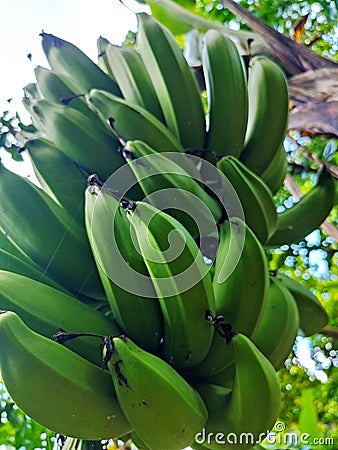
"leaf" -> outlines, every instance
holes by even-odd
[[[299,429],[301,434],[309,434],[313,438],[318,437],[318,417],[316,409],[314,403],[313,390],[310,388],[306,388],[308,389],[303,390],[301,398],[301,408],[299,416]]]
[[[188,33],[190,31],[194,28],[200,28],[200,24],[197,24],[196,19],[199,17],[195,15],[188,10],[178,5],[173,1],[168,1],[146,0],[148,4],[151,8],[152,14],[155,18],[169,29],[175,36]]]
[[[146,3],[150,6],[153,16],[170,30],[175,35],[185,34],[194,29],[203,32],[209,29],[216,29],[232,38],[241,53],[247,53],[247,43],[248,39],[254,40],[251,46],[252,51],[256,52],[259,48],[261,49],[263,45],[262,39],[257,35],[251,32],[241,30],[239,31],[235,31],[219,23],[213,22],[195,14],[195,8],[191,9],[187,9],[179,5],[178,2],[170,0],[146,0]],[[191,2],[187,0],[184,4],[188,4]]]
[[[300,18],[292,28],[291,33],[292,31],[292,37],[296,42],[300,43],[303,41],[303,37],[305,30],[305,25],[309,16],[309,13],[304,16]]]

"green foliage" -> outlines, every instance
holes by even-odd
[[[2,383],[0,381],[0,415],[1,419],[0,426],[0,443],[6,445],[7,450],[22,449],[30,450],[37,449],[52,449],[51,439],[54,434],[42,427],[34,421],[27,417],[13,402],[10,398]]]
[[[282,398],[282,404],[280,416],[280,420],[286,425],[286,433],[296,429],[299,434],[306,431],[301,428],[302,422],[299,422],[306,412],[302,410],[302,395],[304,391],[311,389],[313,397],[313,404],[315,409],[312,413],[318,415],[317,431],[316,435],[311,437],[325,438],[329,437],[337,439],[336,418],[336,407],[338,400],[338,378],[333,365],[325,372],[328,376],[328,381],[324,383],[316,379],[310,378],[304,368],[300,367],[289,360],[286,367],[279,372],[279,378],[281,386]],[[327,338],[323,337],[314,349],[318,353],[320,346],[327,345]],[[334,449],[334,445],[323,448]]]
[[[19,145],[15,138],[15,132],[18,131],[19,118],[17,114],[15,117],[10,115],[8,111],[4,111],[0,118],[0,148],[5,150],[11,154],[12,158],[16,161],[23,161],[22,157],[18,151]],[[21,128],[25,127],[21,123]]]
[[[281,32],[287,35],[291,33],[293,27],[302,16],[309,14],[304,30],[303,41],[306,45],[310,45],[313,50],[327,57],[337,59],[338,37],[335,27],[338,13],[336,4],[329,0],[320,0],[315,2],[311,2],[300,0],[294,1],[286,0],[282,2],[275,0],[244,0],[239,2],[242,6],[271,26]],[[217,0],[196,0],[196,9],[197,13],[210,19],[218,22],[227,24],[235,29],[247,29],[247,26],[230,12]]]

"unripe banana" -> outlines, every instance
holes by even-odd
[[[243,150],[240,156],[241,161],[253,171],[259,175],[265,172],[281,146],[283,142],[288,122],[288,116],[289,102],[287,82],[284,74],[280,66],[269,58],[262,55],[251,58],[249,69],[248,87],[249,99],[249,110],[247,130],[245,138],[245,142]]]
[[[13,311],[18,314],[31,329],[44,336],[52,339],[54,334],[61,329],[73,333],[93,333],[101,335],[118,335],[121,331],[114,322],[102,313],[83,303],[74,297],[49,286],[27,277],[14,273],[0,270],[0,282],[1,286],[0,299],[0,309]],[[97,365],[102,366],[102,352],[100,348],[103,340],[93,337],[78,337],[80,338],[68,341],[66,345],[80,355]]]
[[[132,432],[130,437],[132,441],[132,443],[136,446],[137,450],[149,450],[149,448],[140,437],[136,432]]]
[[[215,299],[216,314],[224,317],[225,322],[230,323],[233,329],[248,336],[252,333],[260,319],[266,300],[269,283],[269,276],[267,259],[263,248],[259,241],[246,223],[237,218],[224,222],[220,227],[220,240],[215,262],[215,270],[213,280],[213,287]]]
[[[163,323],[161,311],[152,281],[142,257],[138,252],[132,239],[130,225],[125,212],[121,207],[119,201],[112,195],[106,191],[104,187],[90,186],[85,193],[86,227],[89,239],[105,291],[113,314],[117,323],[126,335],[137,342],[141,347],[153,353],[158,351],[163,332]]]
[[[28,151],[29,156],[36,176],[45,192],[46,192],[75,219],[84,227],[84,192],[86,188],[88,175],[75,162],[71,160],[58,148],[54,144],[47,140],[42,138],[26,141],[25,147]]]
[[[141,349],[128,338],[115,337],[112,341],[113,346],[111,359],[107,363],[112,376],[118,400],[125,415],[137,434],[151,450],[162,448],[175,450],[183,448],[193,443],[195,434],[204,426],[207,419],[207,412],[205,406],[198,393],[169,364],[152,354]]]
[[[186,377],[205,382],[210,381],[211,383],[214,377],[223,372],[233,365],[233,360],[232,353],[224,338],[220,336],[217,332],[214,332],[212,341],[208,352],[206,356],[202,361],[195,365],[182,371],[182,372]]]
[[[153,85],[161,107],[167,127],[171,132],[182,144],[184,148],[203,148],[205,141],[205,117],[200,93],[197,82],[174,36],[162,25],[150,15],[141,12],[138,16],[139,30],[137,36],[137,44],[140,54]],[[141,139],[138,135],[135,139]]]
[[[60,105],[67,105],[70,107],[78,110],[87,116],[96,123],[98,120],[97,116],[88,107],[83,96],[78,96],[74,95],[74,91],[53,71],[40,66],[37,66],[34,71],[37,82],[37,86],[42,98],[51,103],[54,103]]]
[[[192,237],[180,222],[164,212],[144,202],[138,202],[135,207],[127,216],[133,227],[140,250],[152,279],[158,296],[164,320],[164,335],[162,351],[163,358],[176,368],[183,368],[195,365],[205,357],[209,349],[213,334],[213,328],[205,321],[205,310],[214,310],[214,298],[211,279],[208,268],[198,247]]]
[[[73,44],[50,34],[41,32],[42,42],[42,47],[48,61],[53,71],[73,90],[74,94],[86,94],[91,88],[103,89],[120,96],[120,91],[115,81],[105,74],[92,60]]]
[[[119,143],[115,136],[111,133],[106,125],[98,121],[94,122],[87,116],[81,112],[68,106],[52,104],[44,100],[40,100],[31,107],[35,113],[43,124],[41,129],[49,140],[55,144],[66,156],[83,169],[89,173],[96,173],[104,180],[110,176],[113,172],[125,163],[119,150]]]
[[[23,89],[25,97],[32,101],[36,101],[42,99],[42,96],[39,88],[37,83],[28,83]]]
[[[221,159],[217,164],[217,168],[225,175],[232,185],[236,192],[241,202],[246,222],[260,240],[263,245],[275,229],[277,220],[277,215],[275,206],[271,191],[265,183],[252,171],[236,158],[230,155]],[[225,197],[224,202],[227,202]],[[226,196],[226,190],[224,195]]]
[[[205,33],[203,42],[202,53],[202,61],[208,100],[208,120],[209,124],[206,141],[206,148],[218,154],[239,156],[242,150],[245,136],[248,114],[248,96],[246,76],[243,62],[236,46],[229,37],[216,30],[210,29]]]
[[[183,147],[174,135],[168,129],[165,125],[149,112],[140,106],[122,99],[107,92],[94,89],[90,91],[86,97],[89,105],[101,118],[105,122],[109,122],[117,134],[126,141],[136,139],[141,140],[160,151],[176,151],[183,152]]]
[[[41,119],[38,114],[34,110],[38,102],[44,100],[42,99],[33,99],[29,96],[25,95],[22,100],[22,104],[26,109],[30,116],[32,123],[33,127],[37,130],[34,134],[34,138],[37,135],[43,135],[44,125],[43,121]],[[20,141],[24,146],[25,139],[25,135],[23,135],[22,131],[18,132],[16,136],[20,139]]]
[[[54,280],[48,276],[46,274],[43,270],[32,261],[20,256],[20,257],[0,248],[0,270],[3,270],[25,276],[57,289],[66,292],[66,290],[62,287]]]
[[[222,371],[218,373],[204,378],[204,381],[208,383],[215,384],[224,387],[228,389],[232,389],[236,369],[234,363],[232,363],[232,364],[223,369]]]
[[[282,145],[278,151],[277,151],[275,156],[272,160],[270,164],[260,176],[265,183],[270,189],[273,195],[277,193],[277,192],[282,186],[287,173],[288,163],[286,155],[286,151]]]
[[[110,66],[112,75],[117,82],[124,99],[129,102],[139,105],[150,113],[163,123],[164,121],[163,114],[151,80],[139,53],[134,49],[127,47],[123,47],[112,45],[108,45],[105,50],[107,61]]]
[[[219,385],[215,383],[194,381],[190,383],[195,388],[202,398],[208,410],[211,410],[215,409],[224,407],[224,402],[228,400],[231,393],[231,389]]]
[[[215,407],[206,405],[208,410],[209,416],[207,423],[203,431],[204,435],[197,435],[197,442],[212,450],[231,450],[236,449],[247,450],[252,448],[258,440],[263,439],[268,431],[271,430],[278,416],[280,403],[280,389],[278,380],[275,370],[269,361],[245,335],[238,334],[232,338],[230,344],[236,369],[231,393],[227,396],[221,404],[217,403]]]
[[[264,308],[261,320],[251,336],[252,340],[259,349],[269,360],[274,366],[276,371],[280,370],[283,366],[285,361],[291,352],[296,338],[299,327],[299,316],[297,306],[292,295],[276,277],[270,277],[270,284],[268,292],[267,301]]]
[[[306,286],[287,276],[279,272],[276,277],[291,293],[297,305],[299,316],[299,326],[300,328],[306,336],[310,336],[321,331],[328,323],[328,314],[318,299]]]
[[[48,285],[62,291],[66,292],[66,289],[59,284],[49,276],[35,262],[22,252],[22,250],[16,246],[14,242],[10,240],[9,236],[0,229],[0,270],[4,270],[20,274],[21,275],[29,277],[35,280]]]
[[[316,185],[294,205],[277,216],[277,224],[274,232],[267,241],[266,245],[272,247],[278,247],[285,244],[290,244],[301,240],[321,225],[329,214],[335,202],[335,182],[331,174],[324,169],[320,174]]]
[[[104,72],[111,78],[115,81],[112,72],[110,65],[107,58],[106,51],[107,47],[113,44],[107,39],[101,36],[97,39],[98,61],[98,65],[103,72]]]
[[[131,431],[132,427],[128,422],[121,409],[115,396],[113,383],[109,373],[81,357],[69,349],[33,331],[25,325],[18,315],[9,311],[0,314],[0,364],[2,376],[7,390],[15,402],[26,414],[46,428],[67,436],[91,440],[98,440],[122,436]]]

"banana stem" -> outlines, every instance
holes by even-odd
[[[66,332],[62,330],[58,330],[53,336],[53,339],[58,343],[63,344],[68,341],[78,337],[85,336],[96,337],[102,339],[105,343],[105,336],[94,333],[72,333]]]
[[[213,316],[212,312],[210,310],[206,310],[205,313],[205,320],[209,322],[213,327],[214,325],[215,330],[221,337],[225,338],[226,342],[227,345],[237,333],[237,332],[233,330],[232,325],[229,323],[225,323],[224,317],[223,315],[219,315]]]

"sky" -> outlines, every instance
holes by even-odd
[[[136,30],[136,16],[130,9],[137,12],[146,9],[134,0],[123,0],[130,10],[118,0],[97,0],[93,1],[73,0],[0,0],[1,9],[0,46],[2,57],[0,69],[0,114],[7,110],[13,117],[17,111],[24,123],[29,123],[29,116],[22,104],[23,87],[30,83],[35,81],[34,70],[35,66],[40,65],[49,68],[48,63],[42,50],[40,34],[42,30],[68,41],[77,46],[97,63],[97,40],[99,36],[103,36],[114,44],[121,44],[129,30]],[[28,161],[22,164],[13,163],[8,152],[0,149],[0,157],[3,164],[23,176],[29,176],[34,182],[34,176]],[[31,59],[27,58],[30,53]]]
[[[101,35],[114,44],[120,44],[129,30],[136,30],[136,22],[135,15],[118,0],[98,0],[92,1],[73,0],[0,0],[2,17],[0,29],[0,41],[2,57],[0,81],[0,111],[22,109],[21,100],[23,93],[22,88],[29,83],[35,81],[33,68],[37,65],[49,67],[41,47],[41,39],[39,34],[42,30],[69,41],[77,46],[89,56],[96,61],[97,55],[96,40]],[[140,10],[140,5],[133,0],[127,0],[127,4],[135,10]],[[28,60],[27,54],[32,54],[32,61]],[[9,105],[7,101],[9,97],[13,99]]]

